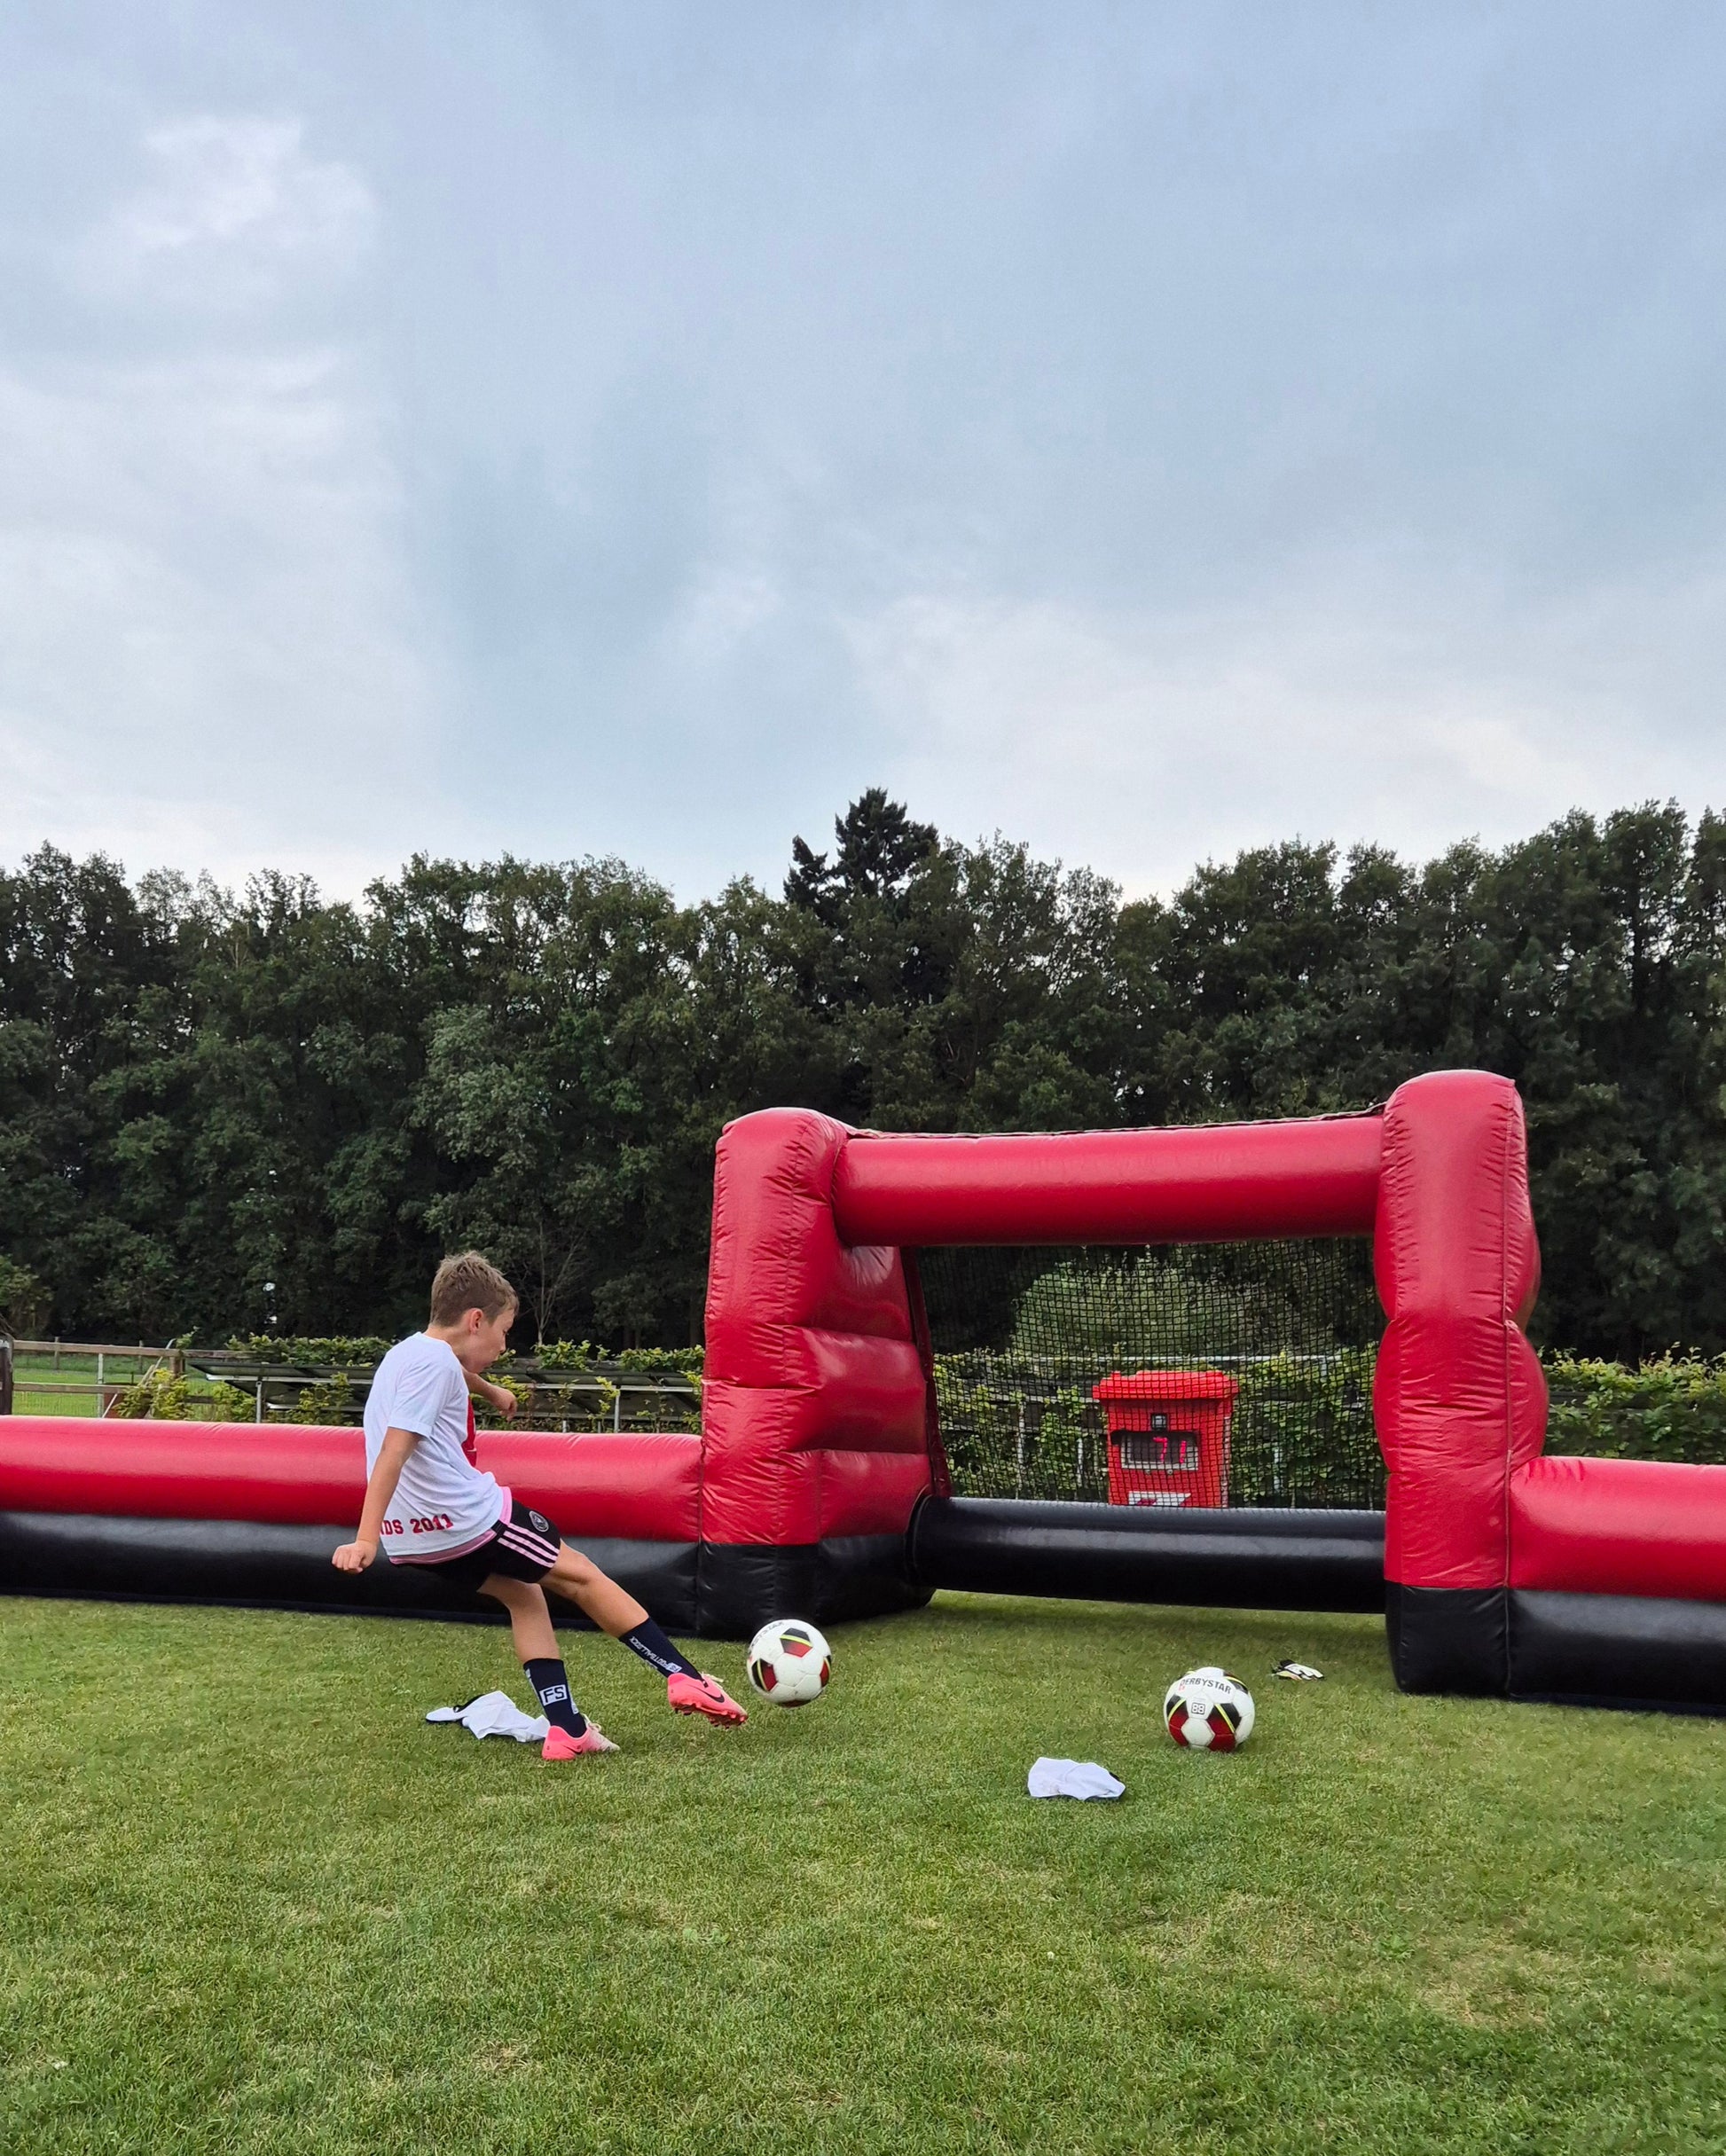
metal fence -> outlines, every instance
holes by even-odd
[[[0,1413],[97,1415],[107,1413],[117,1395],[162,1366],[171,1351],[146,1344],[81,1343],[51,1340],[16,1339],[8,1342],[12,1375],[11,1399]]]
[[[129,1397],[141,1384],[187,1382],[186,1409],[195,1418],[201,1403],[224,1402],[222,1419],[239,1419],[229,1389],[246,1396],[254,1422],[359,1423],[372,1381],[372,1368],[309,1362],[279,1362],[231,1352],[135,1345],[22,1340],[6,1344],[12,1376],[10,1401],[0,1389],[0,1413],[109,1416],[127,1409]],[[598,1360],[577,1370],[510,1369],[508,1378],[524,1395],[513,1426],[566,1432],[699,1429],[700,1380],[679,1372],[639,1372]]]

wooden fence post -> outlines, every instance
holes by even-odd
[[[0,1415],[11,1415],[13,1411],[13,1383],[14,1379],[12,1342],[9,1337],[0,1334]]]

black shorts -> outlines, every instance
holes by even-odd
[[[513,1499],[509,1514],[498,1520],[484,1544],[441,1562],[421,1563],[413,1567],[459,1585],[477,1589],[488,1576],[498,1574],[531,1583],[538,1582],[557,1561],[562,1545],[559,1529],[545,1515]]]

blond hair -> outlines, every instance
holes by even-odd
[[[430,1298],[431,1322],[438,1327],[456,1324],[468,1309],[479,1308],[489,1321],[505,1311],[519,1309],[519,1297],[503,1273],[480,1253],[471,1250],[445,1258],[435,1274]]]

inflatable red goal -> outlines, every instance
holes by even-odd
[[[941,1587],[1263,1606],[1385,1609],[1394,1673],[1408,1689],[1726,1709],[1726,1469],[1545,1457],[1545,1384],[1525,1330],[1539,1285],[1522,1114],[1514,1086],[1487,1073],[1449,1070],[1403,1085],[1381,1114],[1194,1128],[976,1136],[860,1133],[807,1109],[773,1109],[734,1122],[718,1147],[701,1436],[482,1436],[481,1462],[551,1515],[676,1628],[735,1636],[790,1612],[824,1622],[909,1607]],[[914,1253],[941,1246],[1224,1244],[1285,1238],[1369,1238],[1384,1322],[1372,1404],[1386,1476],[1384,1513],[1233,1507],[1199,1513],[953,1496],[946,1476],[932,1350]],[[0,1582],[15,1592],[127,1595],[479,1617],[482,1605],[381,1564],[357,1583],[326,1562],[357,1516],[365,1470],[357,1431],[99,1423],[0,1417]]]

